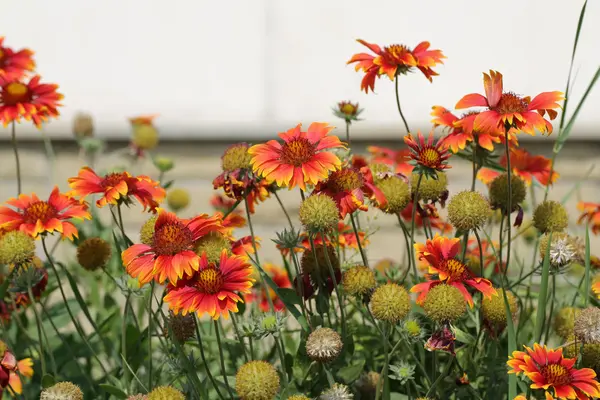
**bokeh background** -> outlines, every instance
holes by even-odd
[[[345,64],[352,54],[366,50],[355,39],[382,44],[402,43],[412,47],[425,39],[448,57],[432,85],[419,72],[400,79],[402,106],[412,130],[429,131],[431,105],[451,107],[466,93],[483,92],[482,73],[492,68],[504,73],[505,87],[525,96],[565,88],[582,1],[551,0],[455,1],[433,0],[427,2],[384,0],[370,3],[356,0],[301,1],[263,0],[236,0],[221,2],[198,0],[104,0],[100,2],[72,0],[20,0],[11,2],[0,15],[0,33],[11,48],[29,47],[35,51],[39,72],[47,82],[57,82],[65,96],[61,119],[46,125],[41,133],[25,123],[18,126],[25,192],[49,193],[54,183],[66,190],[66,182],[85,162],[72,135],[73,118],[81,110],[94,116],[95,135],[106,140],[107,152],[99,161],[99,169],[120,165],[156,178],[158,174],[148,159],[131,166],[119,150],[127,147],[131,133],[128,118],[142,114],[160,114],[155,123],[160,132],[160,146],[152,153],[174,157],[177,166],[166,177],[190,192],[192,200],[184,215],[211,211],[212,180],[220,171],[220,155],[228,142],[266,140],[300,122],[326,121],[338,126],[337,132],[343,137],[343,123],[331,115],[331,107],[341,100],[359,101],[365,120],[352,125],[353,148],[361,154],[369,144],[402,148],[403,126],[396,110],[393,85],[385,77],[377,81],[375,94],[359,92],[361,75]],[[572,136],[556,162],[561,177],[552,190],[550,199],[567,201],[572,227],[577,228],[577,200],[599,201],[600,169],[593,166],[600,160],[600,89],[592,91],[576,122]],[[574,65],[571,112],[600,64],[598,41],[600,37],[600,1],[589,2]],[[402,257],[404,246],[394,218],[370,211],[367,223],[374,232],[368,258]],[[274,198],[259,207],[255,219],[258,235],[262,237],[267,260],[279,260],[270,238],[285,226],[285,218]],[[0,128],[0,199],[15,195],[15,171],[8,129]],[[455,159],[449,173],[451,194],[470,186],[470,166]],[[532,153],[550,156],[555,136],[521,137],[523,145]],[[136,231],[147,216],[135,209],[126,218],[129,230]],[[299,193],[285,191],[283,198],[293,215],[297,211]],[[54,161],[48,158],[41,135],[53,139]],[[481,182],[477,188],[487,193]],[[536,188],[538,201],[543,194]]]

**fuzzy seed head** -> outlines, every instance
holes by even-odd
[[[59,382],[52,386],[43,390],[40,396],[40,400],[83,400],[83,394],[80,388],[76,385],[70,382]]]
[[[504,296],[500,289],[496,290],[497,295],[489,297],[484,297],[482,303],[482,310],[483,318],[490,323],[499,328],[505,327],[507,322],[505,309]],[[514,318],[516,315],[518,305],[517,304],[517,300],[512,292],[506,292],[507,297],[511,314]]]
[[[235,384],[237,393],[242,400],[271,400],[275,397],[279,390],[280,379],[276,369],[270,364],[264,361],[250,361],[240,367],[236,375],[236,382]]]
[[[234,171],[238,169],[250,169],[251,166],[250,163],[252,156],[248,153],[249,145],[246,143],[236,143],[227,148],[224,153],[222,157],[222,168],[224,172],[230,172]]]
[[[365,266],[354,266],[344,272],[342,279],[342,284],[344,289],[348,294],[353,295],[362,296],[372,291],[376,285],[376,281],[374,271]]]
[[[356,383],[356,387],[361,395],[361,399],[371,400],[375,399],[380,378],[380,373],[373,371],[367,373],[363,373]]]
[[[223,250],[227,250],[228,254],[231,255],[231,243],[229,239],[219,232],[211,232],[200,238],[196,243],[195,252],[200,256],[205,253],[209,262],[214,263],[220,262],[219,261]]]
[[[188,191],[180,188],[177,188],[170,191],[167,195],[167,203],[170,208],[174,211],[179,211],[185,208],[189,205],[190,201],[190,195]]]
[[[301,268],[302,272],[310,274],[321,274],[322,277],[328,277],[330,274],[327,259],[329,259],[334,271],[340,268],[339,260],[333,247],[326,245],[315,245],[316,260],[312,251],[304,251],[301,260]]]
[[[382,181],[386,175],[392,172],[390,166],[386,164],[382,163],[373,163],[368,165],[368,166],[372,173],[373,179],[373,180],[376,185]]]
[[[387,283],[376,288],[371,298],[370,303],[371,310],[375,318],[382,321],[389,322],[394,324],[403,319],[407,316],[411,308],[410,297],[406,289],[405,288],[394,283]]]
[[[488,218],[491,217],[492,211],[488,200],[481,194],[477,192],[467,191],[462,191],[451,198],[448,207],[448,216],[451,224],[458,230],[464,231],[477,229],[483,226]]]
[[[319,194],[315,195],[312,195],[305,199],[300,206],[299,213],[299,217],[301,222],[308,231],[315,232],[329,231],[336,227],[339,220],[339,210],[334,200],[330,197],[324,194]]]
[[[573,334],[575,319],[579,314],[582,310],[572,307],[564,307],[557,313],[554,319],[553,326],[557,334],[563,338],[566,338]]]
[[[438,171],[437,174],[437,179],[425,176],[424,175],[419,186],[418,195],[419,199],[425,202],[429,201],[433,202],[439,200],[440,198],[447,189],[448,182],[446,173]],[[414,196],[415,191],[416,191],[419,178],[419,173],[412,173],[411,178],[411,191]]]
[[[308,397],[303,395],[292,395],[287,398],[287,400],[312,400]]]
[[[317,361],[323,363],[327,363],[335,360],[341,353],[343,345],[340,335],[335,331],[329,328],[320,327],[311,333],[307,339],[306,344],[306,348],[307,354],[313,361]]]
[[[410,190],[408,185],[403,179],[398,176],[392,175],[380,180],[377,186],[383,194],[387,202],[385,206],[380,207],[385,213],[396,214],[402,211],[407,206],[410,201]]]
[[[133,132],[132,143],[137,147],[144,150],[150,150],[154,148],[158,145],[159,140],[159,136],[158,132],[155,127],[151,124],[142,124],[138,125],[133,125]]]
[[[505,173],[495,178],[490,184],[489,189],[490,203],[493,208],[498,208],[502,210],[506,213],[508,206],[508,175]],[[519,204],[523,202],[526,196],[526,186],[524,181],[519,177],[511,173],[511,213],[518,209]]]
[[[575,317],[574,324],[574,333],[577,339],[585,344],[600,344],[600,308],[594,307],[589,307],[584,309]]]
[[[136,395],[132,395],[128,397],[127,396],[127,400],[147,400],[148,398],[148,396],[143,394],[134,394]]]
[[[149,393],[147,399],[150,400],[185,400],[185,396],[178,390],[170,386],[161,386],[157,387]]]
[[[110,259],[112,254],[112,248],[108,242],[98,237],[92,237],[94,238],[89,238],[80,243],[77,248],[77,259],[80,265],[85,269],[89,271],[93,271],[106,266]]]
[[[573,262],[583,259],[583,253],[584,249],[579,239],[564,232],[552,232],[552,241],[550,247],[550,265],[556,268],[561,268]],[[540,237],[539,248],[540,257],[544,259],[547,252],[551,234],[547,233]]]
[[[350,392],[349,388],[345,385],[335,383],[332,387],[321,393],[318,400],[354,400],[354,395]]]
[[[578,341],[575,335],[571,335],[566,340],[567,343],[573,343],[563,349],[566,357],[573,358],[578,358],[581,354],[581,367],[590,368],[597,370],[600,368],[600,344],[594,343],[583,344],[583,349],[582,347],[582,343]]]
[[[166,322],[167,322],[168,326],[165,324],[164,329],[165,336],[168,336],[169,332],[168,325],[170,327],[173,334],[174,338],[180,342],[184,342],[191,339],[195,337],[195,326],[193,314],[187,314],[184,316],[180,314],[174,314],[173,311],[169,311],[169,316]]]
[[[155,229],[155,224],[158,216],[152,216],[143,224],[140,230],[140,242],[147,245],[153,245],[153,240]]]
[[[562,232],[568,226],[568,216],[566,210],[563,205],[555,201],[547,200],[539,204],[536,208],[533,215],[533,221],[535,228],[536,228],[543,233],[552,232]]]
[[[33,238],[24,232],[16,230],[18,231],[11,231],[6,233],[0,237],[0,264],[21,264],[30,260],[33,258],[35,250],[35,242]]]
[[[460,290],[453,286],[445,284],[438,284],[431,288],[422,305],[426,316],[435,322],[442,323],[453,322],[463,315],[466,311],[466,301]]]

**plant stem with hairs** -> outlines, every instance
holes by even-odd
[[[362,246],[360,237],[359,233],[353,214],[349,214],[354,233],[357,240],[357,243],[362,260],[365,266],[369,267],[368,259],[365,251]]]
[[[22,192],[21,172],[20,165],[20,161],[17,142],[16,135],[16,126],[14,121],[12,122],[11,137],[11,141],[15,158],[16,168],[17,187],[18,189],[17,193],[19,196]]]
[[[399,94],[398,84],[399,80],[397,75],[395,81],[395,91],[397,108],[404,125],[406,129],[407,133],[410,133],[410,129],[402,111],[400,103]]]
[[[228,381],[227,374],[225,366],[225,361],[223,353],[223,347],[221,341],[218,324],[217,321],[214,321],[214,325],[216,336],[217,345],[219,352],[219,356],[220,360],[221,370],[226,387],[231,399],[234,399],[234,396]]]

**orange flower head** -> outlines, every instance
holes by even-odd
[[[130,122],[132,126],[141,125],[152,125],[154,121],[158,116],[158,114],[151,114],[149,115],[143,115],[130,118],[129,119]]]
[[[168,279],[171,284],[175,284],[186,275],[191,276],[199,267],[199,257],[194,251],[195,243],[202,237],[211,232],[220,232],[224,230],[220,216],[210,217],[204,213],[189,220],[179,219],[175,214],[159,209],[151,244],[135,244],[122,252],[122,261],[129,275],[139,280],[140,284],[148,283],[153,279],[160,283],[164,282]]]
[[[283,133],[278,133],[283,142],[271,140],[264,144],[252,146],[248,151],[252,156],[251,164],[255,173],[264,178],[268,183],[276,182],[277,186],[292,188],[299,186],[302,190],[306,190],[306,183],[316,185],[317,183],[326,179],[330,171],[335,171],[341,168],[341,161],[336,155],[327,150],[346,147],[337,136],[327,136],[333,128],[325,123],[315,123],[311,124],[306,132],[301,131],[301,124]]]
[[[440,50],[429,50],[430,42],[421,42],[412,50],[404,45],[395,44],[384,47],[383,50],[379,45],[367,43],[365,40],[358,39],[357,41],[371,50],[375,55],[364,53],[354,54],[347,64],[356,63],[355,70],[357,71],[362,70],[365,74],[361,83],[361,89],[368,93],[369,89],[373,92],[375,83],[375,79],[383,75],[387,75],[391,81],[401,74],[406,74],[417,67],[431,83],[432,76],[439,75],[431,68],[438,64],[442,64],[445,57]]]
[[[409,163],[411,159],[411,151],[408,149],[395,150],[388,148],[376,146],[368,146],[367,149],[373,157],[372,162],[385,164],[391,166],[395,173],[407,176],[411,173],[414,168],[414,166]]]
[[[453,286],[460,290],[464,297],[471,307],[473,307],[473,300],[471,295],[465,285],[467,285],[481,292],[484,296],[489,297],[496,294],[491,282],[486,279],[474,276],[467,266],[459,260],[455,258],[458,254],[460,249],[460,238],[454,238],[450,239],[436,234],[433,240],[429,239],[425,244],[417,243],[415,247],[418,259],[426,261],[429,267],[428,281],[414,285],[410,292],[420,293],[417,299],[417,304],[422,304],[431,288],[436,285],[443,283]]]
[[[100,177],[90,167],[83,167],[79,172],[78,177],[73,177],[68,179],[69,184],[72,189],[72,195],[84,198],[91,194],[100,193],[103,195],[95,204],[99,207],[103,207],[109,204],[116,205],[122,203],[131,204],[131,197],[136,198],[143,207],[155,213],[160,202],[162,202],[166,195],[165,190],[161,187],[159,182],[151,180],[149,177],[141,175],[137,177],[133,177],[127,172],[113,172]]]
[[[574,367],[577,358],[567,358],[563,356],[562,348],[554,350],[535,343],[533,349],[524,345],[525,351],[514,351],[506,364],[511,368],[508,373],[513,373],[518,375],[522,373],[532,382],[531,389],[544,389],[546,399],[588,399],[600,396],[600,385],[597,381],[594,370],[587,368],[578,369]],[[550,389],[554,389],[554,398],[550,393]]]
[[[380,189],[375,186],[371,172],[368,168],[363,167],[360,171],[354,168],[343,168],[332,173],[326,180],[317,184],[313,193],[322,193],[327,195],[334,199],[340,212],[340,218],[344,219],[347,214],[351,214],[357,210],[369,210],[364,197],[376,199],[379,204],[386,204],[386,199]]]
[[[596,294],[597,297],[600,301],[600,275],[597,275],[594,279],[591,286],[592,291]]]
[[[555,182],[560,175],[552,169],[552,163],[550,159],[541,155],[532,155],[527,150],[518,148],[510,148],[510,159],[512,171],[514,175],[520,177],[527,185],[531,185],[533,178],[543,186],[547,186]],[[488,184],[501,174],[497,171],[486,168],[482,168],[478,173],[478,177],[483,183]],[[507,159],[505,154],[500,160],[500,165],[505,168],[507,167]]]
[[[32,377],[34,372],[33,369],[33,362],[31,358],[26,358],[17,362],[16,369],[10,372],[9,377],[9,389],[8,387],[9,392],[13,397],[16,394],[22,394],[23,383],[22,382],[21,377]]]
[[[56,186],[51,193],[47,201],[42,200],[34,193],[29,196],[22,194],[17,198],[11,198],[6,203],[9,207],[0,205],[0,228],[8,230],[18,229],[36,238],[42,234],[58,232],[65,238],[72,239],[78,236],[77,228],[68,220],[73,219],[81,221],[85,219],[91,219],[91,215],[87,210],[87,205],[59,192]]]
[[[353,103],[349,101],[342,101],[337,104],[337,107],[333,108],[333,113],[335,116],[344,120],[348,123],[359,120],[358,116],[362,113],[363,109],[359,108],[359,103]]]
[[[444,144],[444,139],[439,139],[435,144],[434,141],[433,132],[430,132],[427,142],[423,136],[419,131],[418,136],[418,143],[409,132],[404,138],[404,142],[409,146],[411,152],[410,156],[416,166],[424,169],[427,171],[441,171],[445,169],[451,168],[447,163],[450,154]]]
[[[63,95],[57,92],[58,85],[52,84],[44,84],[40,83],[41,76],[37,75],[33,77],[26,82],[13,78],[10,79],[6,76],[0,76],[0,119],[5,127],[12,122],[20,122],[22,118],[28,121],[32,121],[36,127],[41,128],[42,123],[59,116],[58,107],[63,106],[59,102],[63,99]]]
[[[201,257],[197,271],[190,277],[180,281],[177,285],[170,285],[164,300],[175,313],[185,315],[195,312],[200,316],[206,313],[216,320],[222,316],[227,319],[229,312],[238,312],[237,302],[243,302],[241,297],[234,292],[249,294],[254,281],[251,277],[252,273],[252,268],[243,258],[235,256],[230,257],[223,250],[218,266],[213,263],[209,263],[205,256]]]
[[[28,49],[22,49],[16,52],[10,48],[3,45],[4,37],[0,36],[0,77],[3,77],[9,80],[14,79],[21,79],[26,73],[35,71],[35,63],[33,59],[33,52]]]
[[[564,100],[563,93],[558,91],[541,93],[532,100],[528,97],[523,97],[511,92],[504,92],[502,74],[490,70],[490,75],[484,73],[484,85],[486,96],[474,93],[464,96],[457,104],[455,108],[459,109],[473,107],[486,107],[486,109],[477,115],[473,124],[474,129],[485,131],[508,130],[512,128],[533,135],[536,129],[543,133],[552,133],[552,124],[544,118],[546,112],[551,121],[558,115],[556,109],[560,108],[558,102]]]
[[[593,234],[597,235],[600,234],[600,203],[584,202],[579,202],[577,207],[582,213],[578,220],[579,225],[584,221],[589,224],[592,230]]]
[[[225,195],[230,198],[239,201],[243,201],[247,200],[248,206],[250,213],[255,213],[255,205],[266,200],[269,197],[272,190],[271,185],[265,180],[258,179],[252,171],[240,169],[232,171],[225,171],[218,176],[213,181],[213,185],[214,189],[223,188]]]

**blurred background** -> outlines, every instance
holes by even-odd
[[[400,80],[403,109],[412,129],[429,130],[430,108],[436,104],[452,108],[463,94],[482,91],[482,73],[492,68],[505,74],[505,88],[524,95],[534,95],[542,91],[564,90],[582,1],[544,0],[504,0],[500,2],[464,0],[419,2],[415,1],[382,0],[370,4],[357,0],[302,1],[240,0],[221,2],[202,0],[104,0],[100,2],[65,0],[49,3],[43,0],[19,0],[10,3],[10,11],[0,14],[1,35],[6,36],[6,44],[15,48],[28,47],[35,51],[39,72],[46,81],[58,83],[65,96],[62,118],[44,128],[53,137],[69,136],[73,116],[80,110],[94,115],[97,134],[115,139],[130,134],[127,117],[151,113],[161,114],[156,121],[164,140],[185,138],[202,139],[267,138],[300,122],[332,121],[330,109],[339,100],[356,100],[365,108],[364,121],[353,128],[355,137],[398,139],[404,134],[396,109],[393,86],[386,78],[377,83],[375,95],[360,93],[361,74],[345,63],[355,53],[368,50],[354,40],[358,38],[383,45],[398,43],[414,47],[425,39],[448,57],[432,84],[416,73]],[[600,62],[598,39],[600,35],[600,1],[591,1],[588,6],[575,63],[573,99],[578,101]],[[580,115],[574,135],[581,138],[595,138],[600,120],[600,91],[594,91]],[[26,124],[19,129],[21,137],[40,136]]]
[[[494,68],[504,74],[504,88],[526,96],[565,88],[582,1],[552,0],[454,1],[432,0],[427,2],[386,0],[368,3],[357,0],[302,1],[252,0],[213,1],[197,0],[104,0],[100,2],[68,0],[57,1],[18,0],[0,15],[0,34],[6,37],[5,44],[14,48],[27,47],[35,51],[38,71],[47,82],[57,83],[65,96],[61,119],[45,125],[41,133],[25,122],[17,127],[26,194],[35,191],[44,197],[56,183],[65,191],[68,179],[90,161],[83,157],[73,135],[73,122],[79,111],[92,115],[95,137],[105,139],[106,150],[95,166],[101,170],[118,166],[159,178],[149,156],[132,163],[126,156],[131,134],[130,117],[146,114],[160,114],[154,123],[160,134],[159,145],[148,154],[172,157],[176,167],[165,175],[165,180],[175,180],[174,188],[185,188],[192,199],[183,216],[211,211],[212,181],[221,171],[219,157],[229,142],[266,140],[300,122],[326,121],[338,126],[336,133],[344,137],[344,122],[333,117],[331,110],[340,100],[352,100],[365,109],[361,121],[352,125],[353,151],[363,154],[368,144],[400,148],[405,131],[396,109],[393,84],[383,77],[376,84],[376,93],[365,94],[359,90],[362,74],[345,64],[354,53],[367,51],[356,39],[384,45],[398,43],[413,47],[426,40],[446,55],[445,65],[434,68],[439,74],[431,84],[419,73],[400,77],[401,102],[410,127],[429,132],[431,107],[438,104],[451,109],[464,94],[483,91],[482,73]],[[561,175],[549,198],[567,202],[572,227],[577,228],[577,200],[597,201],[600,190],[600,168],[594,168],[600,157],[600,89],[592,91],[555,166]],[[574,65],[570,109],[572,113],[600,63],[600,1],[589,2]],[[369,258],[401,258],[403,247],[395,218],[370,211],[367,228],[376,226]],[[254,221],[268,261],[280,259],[270,240],[286,223],[277,201],[270,199],[259,207]],[[0,199],[15,195],[15,170],[8,128],[0,128]],[[470,186],[470,166],[454,157],[449,175],[451,194]],[[551,156],[556,132],[550,137],[520,135],[521,142],[531,153]],[[138,210],[127,213],[128,228],[135,232],[147,216]],[[283,191],[282,196],[292,215],[297,215],[299,193]],[[52,138],[52,151],[41,139]],[[487,194],[487,189],[479,182],[478,189]],[[538,201],[544,194],[537,189]]]

